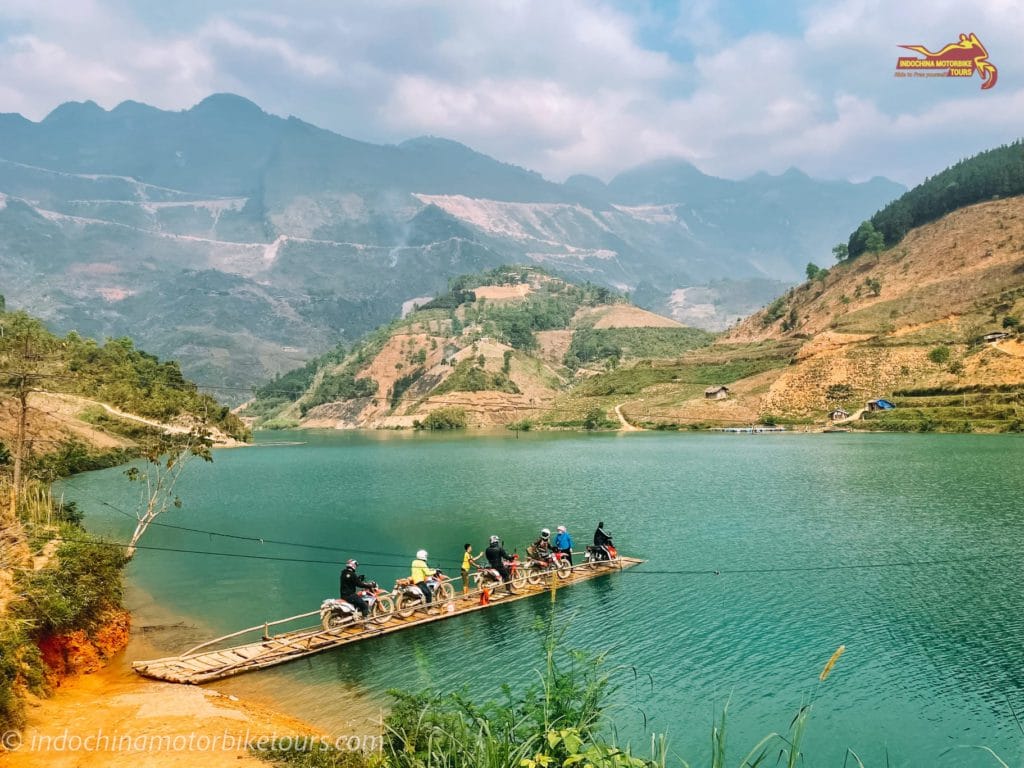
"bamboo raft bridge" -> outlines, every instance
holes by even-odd
[[[559,589],[584,581],[616,573],[645,562],[638,558],[620,557],[612,561],[575,566],[566,580],[558,578],[552,573],[539,585],[522,584],[514,595],[497,590],[491,593],[489,602],[481,602],[482,589],[475,589],[464,595],[460,593],[448,601],[434,600],[434,606],[441,609],[436,615],[419,611],[406,619],[395,614],[383,625],[370,621],[352,623],[325,631],[321,624],[271,635],[272,628],[320,616],[318,610],[244,629],[203,643],[175,656],[132,663],[133,669],[140,675],[169,682],[188,684],[200,684],[247,672],[266,668],[314,654],[409,628],[443,620],[546,593],[555,586]],[[225,645],[230,641],[260,633],[260,640],[234,645]]]

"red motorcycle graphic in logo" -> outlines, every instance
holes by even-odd
[[[988,90],[996,84],[998,74],[997,69],[988,59],[988,52],[974,32],[967,34],[960,34],[958,42],[949,44],[935,53],[920,45],[900,45],[900,47],[922,54],[923,58],[899,56],[897,63],[897,74],[902,76],[901,71],[946,70],[946,77],[971,77],[977,72],[982,81],[981,89]]]

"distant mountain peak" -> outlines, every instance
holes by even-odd
[[[708,175],[700,170],[695,164],[684,158],[676,156],[666,156],[668,157],[657,158],[646,162],[636,167],[634,170],[655,171],[671,172],[703,177]]]
[[[230,93],[216,93],[205,98],[189,110],[189,112],[202,114],[206,113],[227,114],[239,117],[249,115],[256,117],[263,117],[268,114],[258,105],[245,97]]]
[[[45,117],[42,122],[48,124],[69,122],[94,119],[107,114],[105,110],[92,100],[81,102],[65,102],[58,106]]]

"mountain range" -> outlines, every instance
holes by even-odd
[[[229,400],[241,401],[253,385],[398,316],[402,309],[446,290],[450,277],[512,263],[533,263],[576,281],[588,281],[630,293],[634,302],[692,325],[719,330],[776,296],[801,276],[808,261],[827,262],[832,246],[904,188],[881,177],[862,183],[813,180],[794,168],[779,176],[760,174],[738,181],[715,178],[676,158],[657,161],[623,172],[608,182],[577,175],[560,184],[445,139],[424,137],[393,145],[376,145],[344,137],[294,118],[274,117],[241,97],[219,93],[184,111],[172,112],[129,101],[107,111],[91,102],[63,104],[38,123],[13,114],[0,115],[0,279],[9,304],[28,308],[55,328],[100,338],[130,334],[148,349],[181,362],[184,372]]]

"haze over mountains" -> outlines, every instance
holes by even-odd
[[[710,177],[681,160],[664,160],[626,171],[608,182],[580,175],[559,184],[441,138],[417,138],[395,146],[372,145],[325,131],[295,118],[279,119],[241,97],[220,93],[183,112],[167,112],[132,101],[106,111],[91,102],[63,104],[38,124],[16,115],[0,115],[0,272],[7,301],[45,318],[54,329],[99,337],[131,334],[147,349],[180,360],[185,373],[203,383],[246,387],[301,363],[340,340],[352,340],[398,314],[403,303],[443,291],[450,277],[509,263],[536,263],[566,276],[629,291],[637,303],[694,325],[717,329],[752,311],[802,276],[807,261],[825,262],[833,245],[904,188],[880,177],[862,184],[813,180],[796,170],[732,181]]]

